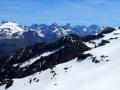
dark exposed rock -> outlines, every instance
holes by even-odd
[[[82,54],[78,56],[78,61],[82,59],[82,60],[88,58],[86,57],[93,56],[89,53],[87,54]]]
[[[116,30],[116,29],[109,27],[106,28],[96,35],[90,35],[83,37],[82,38],[83,41],[86,42],[93,40],[99,39],[104,37],[104,34],[110,33]]]
[[[104,37],[104,35],[100,34],[96,35],[89,35],[85,37],[82,38],[83,41],[86,42],[93,40],[99,39]]]
[[[101,34],[107,34],[112,32],[116,30],[117,29],[110,27],[108,27],[102,31]]]
[[[102,40],[101,43],[98,44],[98,46],[102,46],[108,43],[111,43],[107,40]]]
[[[13,82],[13,80],[9,79],[4,79],[1,83],[0,81],[0,86],[4,85],[5,84],[6,84],[5,89],[10,88],[8,87],[12,86]]]
[[[11,85],[12,87],[13,81],[14,80],[9,80],[7,84],[6,85],[5,89],[9,88]]]
[[[120,33],[114,33],[114,35],[119,35]]]
[[[82,55],[84,51],[86,51],[90,49],[90,48],[85,45],[80,37],[75,35],[68,35],[70,36],[66,36],[55,42],[50,44],[43,43],[37,44],[36,45],[27,47],[23,49],[18,50],[15,54],[14,54],[5,60],[7,61],[3,63],[5,64],[1,67],[0,74],[0,82],[1,82],[5,79],[21,78],[24,77],[28,76],[35,73],[39,71],[45,70],[49,68],[53,68],[55,65],[69,61],[77,57],[84,59],[89,55]],[[47,56],[44,56],[37,60],[31,64],[24,67],[20,67],[21,65],[30,59],[40,55],[45,52],[56,50],[57,49],[58,49],[57,51]],[[16,65],[16,66],[13,65],[17,64]]]
[[[95,63],[100,63],[100,61],[96,60],[95,59]]]
[[[95,64],[100,63],[99,59],[98,61],[96,57],[93,57],[92,60],[92,62],[97,63]]]
[[[117,41],[118,37],[114,37],[116,38],[109,38],[109,40],[113,40],[116,39]]]
[[[68,67],[64,67],[64,70],[70,69]]]

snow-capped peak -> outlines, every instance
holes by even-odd
[[[22,32],[25,31],[21,28],[23,27],[19,27],[21,26],[16,23],[12,22],[8,22],[0,25],[0,29],[8,29],[12,30],[13,33],[18,32]]]
[[[8,71],[9,65],[8,68],[4,67],[4,71],[6,74],[1,75],[2,79],[4,76],[5,80],[5,81],[1,82],[4,83],[0,86],[0,90],[22,90],[34,90],[32,89],[39,90],[74,90],[72,89],[79,90],[120,90],[120,78],[119,80],[120,72],[120,62],[119,57],[120,47],[119,49],[120,43],[120,30],[116,30],[111,28],[107,28],[107,30],[100,33],[104,36],[102,37],[90,40],[88,43],[95,43],[97,47],[96,47],[82,53],[85,55],[89,54],[89,57],[88,57],[84,59],[74,56],[77,58],[69,59],[72,61],[66,61],[66,63],[59,63],[55,66],[51,68],[44,69],[39,72],[40,68],[46,66],[52,65],[50,61],[57,63],[56,60],[59,61],[62,60],[67,57],[71,57],[71,55],[75,54],[81,51],[75,52],[81,48],[77,48],[76,50],[76,45],[79,46],[83,46],[84,44],[81,45],[80,41],[78,39],[82,40],[81,39],[76,37],[75,39],[80,42],[74,44],[74,45],[68,42],[68,43],[63,44],[55,43],[55,45],[60,45],[61,48],[64,45],[64,48],[50,50],[49,52],[44,52],[39,55],[29,59],[25,62],[18,64],[20,63],[14,63],[13,67],[11,67],[12,77],[14,76],[13,80],[8,80],[5,78],[10,76],[11,74],[9,69]],[[22,55],[26,56],[26,52],[24,48],[20,53],[20,54],[17,53],[19,60]],[[39,47],[40,49],[40,45],[39,44],[35,50],[32,49],[25,49],[30,53],[34,53],[34,51],[36,52]],[[68,41],[74,40],[73,35],[71,39],[71,37],[65,36],[62,40],[63,43],[64,39]],[[23,74],[23,71],[29,76],[27,76],[23,78],[15,78],[17,77],[21,77],[22,73],[24,76],[25,74]],[[42,44],[42,48],[46,48],[45,45],[47,44]],[[18,67],[20,66],[24,67],[23,70]],[[65,52],[69,52],[70,49],[70,55],[69,55]],[[32,74],[29,73],[37,71],[35,73],[31,75]],[[91,45],[87,44],[86,45],[90,47],[90,46]],[[10,59],[13,61],[10,56],[9,61]],[[64,57],[64,58],[60,58],[61,56]],[[53,44],[51,45],[55,47]],[[15,73],[15,77],[14,75],[13,73]],[[12,71],[16,70],[15,71],[15,72]],[[75,51],[74,53],[72,52]],[[47,61],[48,58],[48,63]]]
[[[15,37],[18,38],[25,30],[19,24],[13,22],[7,22],[7,23],[4,23],[0,25],[0,34],[4,35],[5,37],[4,38],[12,38],[12,37]],[[15,36],[13,34],[17,34]],[[3,38],[3,37],[2,37]]]

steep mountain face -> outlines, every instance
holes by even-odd
[[[2,23],[0,26],[0,49],[1,47],[0,54],[1,52],[0,57],[9,55],[10,54],[14,52],[15,50],[26,47],[26,46],[35,44],[36,43],[41,41],[42,40],[35,31],[25,30],[24,31],[24,27],[17,24],[18,23],[8,22],[4,22],[6,23]]]
[[[18,78],[22,78],[33,74],[39,71],[41,71],[45,70],[49,68],[53,68],[55,65],[66,62],[70,60],[80,56],[84,58],[88,56],[90,54],[85,54],[84,56],[83,52],[89,50],[90,48],[85,45],[80,37],[75,35],[68,35],[70,36],[65,36],[59,40],[53,43],[49,44],[43,43],[37,44],[33,46],[30,46],[26,48],[22,49],[18,51],[14,54],[12,55],[2,62],[1,62],[2,64],[0,70],[0,77],[1,85],[5,83],[6,82],[11,81],[8,83],[12,82],[11,79]]]
[[[100,32],[102,30],[103,30],[100,26],[94,25],[88,26],[90,27],[84,26],[76,26],[74,27],[69,24],[67,24],[63,26],[57,25],[59,24],[54,23],[50,25],[42,24],[38,25],[40,24],[34,24],[30,26],[26,26],[20,25],[14,22],[3,22],[0,26],[0,48],[1,46],[0,53],[0,57],[3,57],[8,56],[12,53],[14,53],[17,49],[24,48],[27,46],[34,45],[34,44],[44,42],[49,43],[54,42],[61,38],[61,37],[66,36],[72,34],[78,35],[80,36],[93,35]]]
[[[61,32],[63,37],[63,33],[64,35],[75,34],[82,36],[93,35],[95,35],[97,33],[102,32],[100,31],[104,30],[105,27],[101,27],[97,25],[83,26],[78,25],[74,26],[71,26],[69,23],[63,26],[59,25],[55,23],[54,23],[50,25],[40,24],[42,25],[34,24],[33,25],[26,27],[30,29],[42,31],[42,34],[43,32],[44,36],[47,36],[47,35],[49,31],[49,35],[48,36],[56,36],[57,39],[56,40],[60,39],[57,37],[61,37]]]
[[[50,25],[40,24],[42,25],[34,24],[33,25],[26,27],[29,29],[31,29],[37,31],[38,33],[42,33],[44,37],[44,42],[47,42],[48,43],[56,41],[62,37],[66,35],[74,34],[76,32],[71,28],[65,28],[61,26],[57,25],[59,24],[54,23]]]
[[[20,25],[14,22],[4,22],[6,23],[2,23],[0,26],[0,40],[3,39],[10,39],[21,38],[25,38],[24,34],[22,33],[32,32],[33,34],[36,33],[38,34],[36,35],[42,38],[46,38],[45,40],[49,39],[48,38],[48,37],[52,39],[55,39],[50,37],[54,37],[53,36],[57,38],[57,39],[56,40],[57,40],[61,38],[62,36],[66,35],[75,34],[79,34],[80,36],[93,35],[100,32],[100,31],[104,29],[104,28],[97,25],[91,25],[87,27],[88,26],[82,26],[76,25],[78,26],[72,26],[69,24],[67,24],[63,26],[57,25],[59,24],[54,23],[50,25],[42,24],[38,25],[40,24],[34,24],[30,26],[26,26]],[[55,41],[55,40],[51,40],[48,42],[54,41]],[[60,37],[58,38],[56,37]]]
[[[81,90],[94,90],[92,89],[99,90],[118,90],[120,89],[119,84],[120,83],[119,78],[120,73],[119,72],[119,53],[120,31],[113,28],[106,28],[105,30],[100,33],[96,35],[93,35],[82,38],[76,35],[71,35],[65,36],[59,40],[53,43],[48,44],[46,43],[42,43],[19,50],[8,58],[4,58],[1,60],[6,60],[6,62],[1,62],[0,79],[0,90],[5,90],[5,88],[8,90],[16,90],[16,89],[20,90],[22,86],[22,90],[34,90],[32,89],[41,90],[74,90],[72,89]]]

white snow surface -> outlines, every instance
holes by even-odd
[[[61,31],[64,35],[68,35],[68,34],[73,32],[73,30],[71,29],[66,29],[66,30],[61,28],[57,28],[52,32],[55,33],[59,36],[61,36]]]
[[[6,22],[8,23],[1,24],[0,27],[0,33],[2,34],[3,33],[7,34],[7,38],[11,38],[14,33],[18,33],[18,37],[19,36],[25,31],[22,27],[21,28],[19,24],[12,22]],[[16,38],[18,38],[17,36]]]
[[[3,23],[5,24],[0,25],[0,28],[9,28],[14,32],[23,31],[22,27],[21,29],[20,27],[17,23],[9,22],[7,23]]]
[[[50,69],[36,73],[33,75],[20,79],[14,79],[14,81],[13,85],[9,88],[6,90],[120,90],[120,50],[120,38],[116,39],[118,40],[111,40],[110,43],[109,43],[105,45],[91,50],[84,53],[91,53],[98,58],[100,58],[101,55],[106,55],[110,61],[103,61],[99,63],[96,64],[92,62],[91,58],[89,57],[86,59],[82,61],[78,62],[77,59],[74,59],[68,62],[62,64],[56,65],[56,66],[52,71],[55,71],[56,75],[55,76],[52,74]],[[110,34],[106,35],[105,36],[103,39],[107,39],[115,36],[120,37],[120,34],[114,35],[114,33],[120,33],[120,31],[115,31]],[[2,86],[1,88],[0,86],[0,90],[5,90],[4,87],[6,86]],[[63,68],[67,67],[68,69],[66,70]],[[100,40],[96,40],[96,42],[98,41]],[[30,84],[30,80],[32,81]],[[33,79],[36,78],[35,80]],[[38,82],[36,81],[39,80]]]
[[[25,30],[23,26],[18,24],[14,22],[9,22],[1,24],[0,25],[0,34],[4,34],[8,35],[3,38],[2,39],[10,38],[9,39],[14,37],[11,35],[16,34],[18,35],[13,38],[18,38],[23,36],[21,35],[25,32],[28,32],[30,30]],[[42,30],[31,30],[38,33],[37,34],[41,37],[45,37],[44,33],[42,33]]]

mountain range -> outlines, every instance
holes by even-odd
[[[81,36],[77,34],[73,34],[64,35],[57,40],[53,42],[47,43],[48,42],[43,42],[28,46],[17,50],[12,54],[8,57],[1,58],[0,63],[0,90],[34,90],[32,89],[39,90],[74,90],[72,89],[79,90],[119,90],[120,88],[120,82],[119,75],[120,77],[119,63],[120,63],[119,59],[119,55],[120,49],[119,50],[120,42],[120,30],[109,27],[108,27],[103,30],[95,34]]]
[[[0,51],[0,57],[2,57],[10,55],[12,53],[14,53],[17,49],[26,48],[24,47],[29,46],[34,45],[34,44],[43,42],[48,43],[54,42],[61,38],[61,37],[66,36],[72,34],[79,35],[77,36],[83,37],[89,35],[94,35],[102,31],[106,27],[101,27],[97,25],[83,26],[78,25],[74,26],[71,26],[69,23],[65,25],[59,25],[55,23],[54,23],[50,25],[42,24],[34,24],[30,26],[22,25],[18,24],[14,22],[3,21],[0,25],[0,48],[1,46]]]

